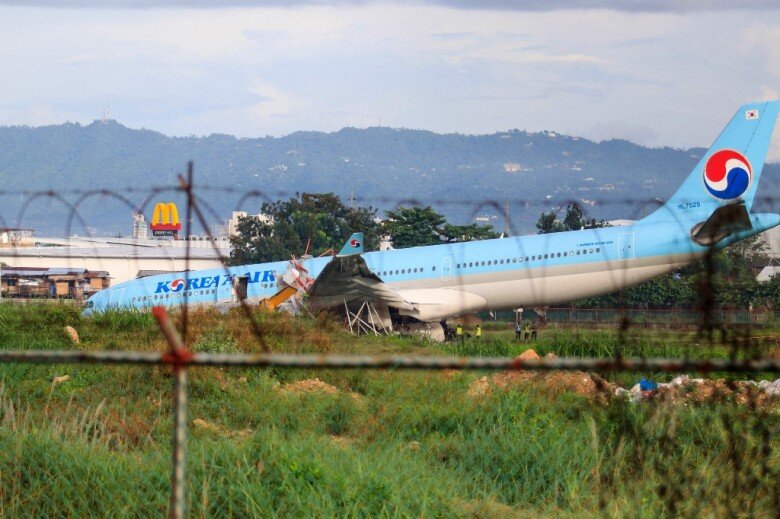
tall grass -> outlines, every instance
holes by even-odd
[[[470,517],[615,515],[664,516],[777,515],[780,423],[776,406],[753,408],[732,402],[683,406],[661,401],[637,405],[617,400],[604,407],[576,394],[553,393],[528,385],[472,397],[468,390],[479,374],[378,371],[193,369],[191,370],[188,504],[193,516],[337,516],[354,517],[425,516]],[[143,516],[163,514],[167,511],[170,431],[170,373],[164,368],[81,366],[18,366],[0,366],[0,516]],[[0,347],[165,348],[146,314],[116,314],[88,320],[59,307],[20,308],[0,305]],[[348,336],[331,319],[299,319],[261,313],[268,340],[278,351],[404,352],[515,355],[527,347],[497,333],[459,345],[432,345],[412,339]],[[191,317],[191,340],[196,351],[256,351],[258,347],[240,314],[195,313]],[[541,353],[611,355],[618,339],[598,333],[543,334],[533,346]],[[329,392],[296,390],[296,381],[316,378],[334,387]],[[647,336],[638,347],[674,347],[674,339]],[[74,346],[61,330],[66,323],[79,329],[83,344]],[[70,378],[54,384],[53,378],[65,375]]]

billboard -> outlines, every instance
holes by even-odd
[[[181,225],[177,206],[171,202],[164,203],[160,202],[155,205],[153,213],[152,221],[150,226],[153,236],[159,236],[172,237],[178,240],[178,234],[181,229]]]

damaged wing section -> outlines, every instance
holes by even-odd
[[[691,238],[698,244],[704,246],[711,246],[716,244],[722,240],[739,231],[750,230],[752,227],[750,217],[743,201],[735,204],[724,205],[718,208],[714,211],[706,221],[696,224],[691,230]]]
[[[380,301],[389,307],[412,311],[416,308],[396,292],[383,283],[381,279],[370,271],[362,257],[358,254],[334,257],[325,267],[314,283],[309,291],[310,303],[315,308],[327,308],[355,301]]]

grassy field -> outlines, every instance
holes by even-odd
[[[753,407],[730,398],[676,405],[664,400],[634,404],[618,399],[605,401],[539,384],[518,384],[475,394],[473,387],[487,373],[192,369],[190,373],[189,509],[192,516],[366,516],[554,517],[590,514],[627,517],[688,516],[776,516],[780,507],[780,419],[777,402]],[[169,496],[171,374],[166,368],[32,365],[0,365],[0,516],[145,516],[166,514]],[[0,304],[0,348],[9,349],[165,350],[165,343],[150,315],[128,312],[83,319],[75,308],[53,304],[18,306]],[[399,337],[352,337],[330,318],[296,319],[283,315],[257,314],[273,352],[517,355],[529,345],[511,342],[511,329],[489,326],[482,341],[440,345]],[[672,332],[543,331],[533,347],[541,354],[610,356],[614,354],[721,357],[731,354],[730,346]],[[242,314],[201,311],[191,315],[191,340],[194,350],[226,353],[260,351]],[[778,354],[771,330],[759,332],[770,337],[738,355]],[[614,374],[606,377],[624,386],[633,384],[640,375]],[[62,329],[68,324],[78,330],[82,344],[74,345]],[[668,381],[672,375],[647,374]]]

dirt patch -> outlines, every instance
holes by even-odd
[[[693,383],[675,387],[661,388],[657,391],[657,398],[663,398],[675,403],[693,403],[700,404],[733,401],[741,405],[747,405],[766,406],[779,400],[754,383],[748,382],[729,382],[723,379],[704,379]]]
[[[331,442],[337,447],[341,449],[346,449],[352,446],[353,442],[353,439],[343,436],[331,435],[330,438]]]
[[[306,379],[293,382],[278,386],[277,390],[283,393],[301,395],[316,393],[335,395],[343,392],[337,388],[330,384],[324,382],[317,378],[313,379]],[[360,394],[353,392],[345,392],[357,402],[362,402],[364,398]]]
[[[468,396],[473,397],[480,397],[486,395],[492,391],[492,386],[487,376],[484,376],[477,379],[470,384],[467,392]]]
[[[251,430],[247,429],[236,431],[229,430],[219,425],[210,423],[202,419],[197,418],[193,420],[192,425],[197,429],[204,430],[216,434],[232,438],[235,437],[244,438],[249,436],[253,433]]]
[[[73,327],[69,326],[65,326],[64,330],[66,334],[69,338],[74,344],[80,344],[80,339],[78,333]]]
[[[556,394],[567,392],[575,393],[605,404],[614,396],[616,387],[596,374],[591,374],[580,371],[528,371],[505,371],[499,372],[489,377],[482,377],[472,382],[468,389],[468,395],[474,397],[482,396],[491,392],[493,388],[507,390],[517,387],[533,387]],[[522,360],[536,360],[541,358],[532,348],[522,353],[517,359]]]
[[[501,372],[494,375],[491,381],[495,386],[506,390],[519,386],[528,386],[532,385],[555,394],[567,392],[578,394],[603,403],[607,403],[615,392],[615,386],[597,375],[578,371],[562,371],[540,372],[520,371],[522,372]]]
[[[443,369],[445,370],[441,370],[440,374],[444,379],[449,380],[450,380],[456,377],[462,373],[460,370],[452,369]]]
[[[517,357],[516,358],[515,360],[539,360],[540,356],[532,349],[527,349]]]
[[[326,383],[317,378],[313,379],[306,379],[293,382],[282,385],[279,390],[283,392],[295,393],[299,394],[304,393],[315,393],[336,394],[340,391],[334,386]]]

